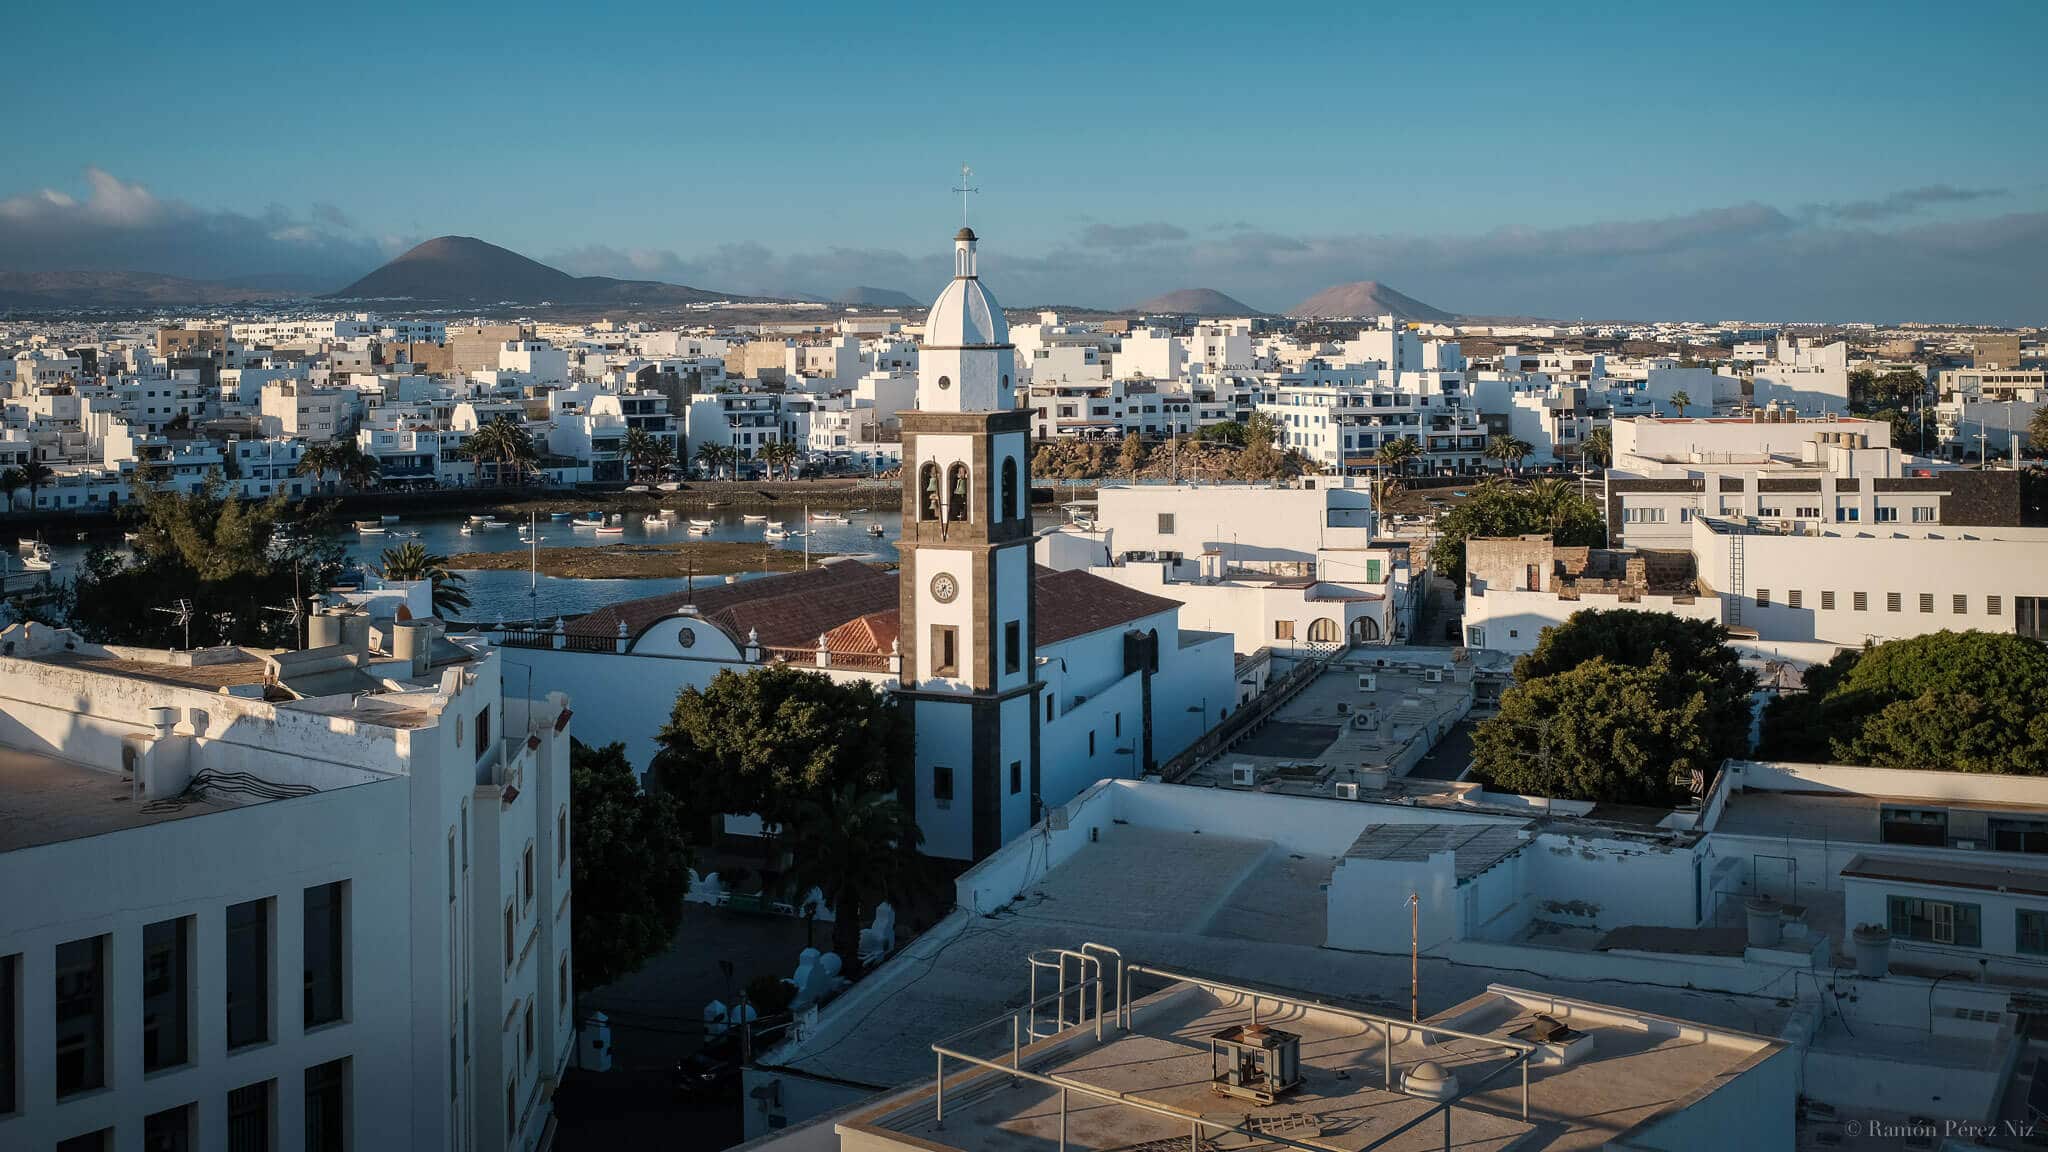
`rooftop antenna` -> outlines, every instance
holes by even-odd
[[[184,635],[184,649],[191,650],[190,627],[194,617],[194,609],[191,599],[180,598],[175,600],[172,607],[155,607],[154,611],[174,616],[178,624],[182,626]]]
[[[977,194],[980,190],[978,186],[971,186],[970,181],[973,175],[973,171],[969,165],[963,162],[960,171],[960,183],[950,190],[960,198],[961,216],[963,227],[967,225],[967,196],[971,194]]]

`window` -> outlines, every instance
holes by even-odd
[[[1001,470],[1001,501],[1002,515],[1005,520],[1013,520],[1019,517],[1019,476],[1017,460],[1013,457],[1005,457]]]
[[[192,1146],[193,1107],[188,1104],[147,1115],[143,1120],[143,1147],[146,1152],[187,1152]]]
[[[1874,508],[1874,521],[1881,523],[1892,523],[1898,521],[1898,509],[1894,506],[1879,505]]]
[[[1121,713],[1118,712],[1113,715],[1113,735],[1120,738],[1121,736]]]
[[[16,1044],[18,1039],[16,1019],[17,987],[20,955],[0,956],[0,1117],[18,1110],[16,1078]]]
[[[919,520],[938,520],[940,503],[939,470],[937,463],[928,462],[921,466],[919,477]]]
[[[951,521],[965,521],[969,519],[970,492],[968,467],[964,464],[955,462],[949,470],[946,520]]]
[[[304,958],[304,1027],[311,1028],[342,1020],[344,1011],[345,961],[345,881],[307,888],[304,893],[303,934]]]
[[[1937,521],[1937,508],[1933,506],[1913,506],[1912,511],[1912,521],[1916,523],[1931,523]]]
[[[274,1145],[272,1116],[275,1081],[265,1081],[231,1090],[228,1094],[227,1122],[228,1126],[227,1152],[269,1152]]]
[[[1048,723],[1055,718],[1054,714],[1055,710],[1055,700],[1052,694],[1048,692],[1045,699],[1045,719]]]
[[[556,836],[557,842],[557,868],[558,876],[562,874],[568,859],[569,837],[567,806],[563,805],[558,808]]]
[[[523,1020],[523,1048],[524,1060],[530,1064],[533,1058],[535,1049],[535,1033],[533,1004],[530,999],[524,1009]]]
[[[489,748],[491,731],[490,718],[490,707],[487,703],[475,716],[475,756],[480,759],[485,755]]]
[[[522,865],[523,906],[530,911],[535,896],[535,846],[530,840],[524,849]]]
[[[1171,513],[1159,513],[1157,517],[1157,532],[1162,535],[1173,535],[1175,531],[1175,515]]]
[[[503,919],[505,968],[509,973],[516,959],[515,951],[516,939],[516,914],[514,902],[508,900],[505,905]]]
[[[345,1057],[306,1069],[304,1076],[305,1114],[305,1152],[344,1152],[348,1133],[347,1118],[348,1114],[347,1099],[349,1060]]]
[[[226,919],[226,980],[227,1046],[232,1049],[269,1040],[270,924],[270,901],[255,900],[228,907]]]
[[[1897,592],[1887,593],[1887,611],[1896,613],[1902,610],[1902,594]]]
[[[1997,616],[2002,614],[2002,597],[1995,595],[1987,595],[1985,602],[1986,615]]]
[[[2048,641],[2048,597],[2015,596],[2015,630],[2017,634],[2037,640]]]
[[[2016,912],[2015,949],[2018,953],[2039,955],[2048,954],[2048,912],[2019,908]]]
[[[1948,812],[1944,809],[1926,809],[1884,805],[1880,812],[1880,842],[1926,846],[1945,847],[1948,839]]]
[[[1832,591],[1821,591],[1821,609],[1831,611],[1835,609],[1835,593]]]
[[[1009,766],[1009,791],[1013,796],[1021,791],[1022,778],[1021,773],[1021,761],[1012,761]]]
[[[506,1131],[508,1136],[516,1131],[518,1119],[517,1094],[517,1079],[516,1074],[512,1079],[508,1080],[505,1099],[506,1107]]]
[[[1787,594],[1787,606],[1793,609],[1800,609],[1803,605],[1803,595],[1801,590],[1790,590]]]
[[[447,835],[448,900],[452,905],[456,900],[459,887],[459,875],[456,834],[455,829],[451,826]]]
[[[1895,937],[1928,943],[1973,948],[1981,947],[1981,918],[1979,905],[1890,895],[1887,900],[1889,929]]]
[[[1294,622],[1290,620],[1277,620],[1274,626],[1274,638],[1280,640],[1292,640],[1294,636]]]
[[[933,770],[933,797],[936,807],[943,809],[949,807],[954,797],[954,780],[952,768],[947,766],[935,766]]]
[[[1867,593],[1859,591],[1852,594],[1852,602],[1853,610],[1858,611],[1866,611],[1868,606],[1868,600]]]
[[[1968,613],[1968,597],[1964,594],[1954,594],[1952,598],[1952,612],[1959,615]]]
[[[1308,640],[1317,643],[1336,643],[1340,640],[1341,630],[1333,618],[1318,618],[1309,625]]]
[[[571,986],[570,981],[569,954],[565,952],[561,957],[558,966],[558,1006],[561,1014],[566,1017],[569,1007]]]
[[[1755,594],[1755,605],[1759,608],[1770,607],[1770,594],[1768,589],[1758,589]]]
[[[1919,597],[1919,612],[1929,614],[1935,612],[1935,599],[1932,593],[1921,593]]]
[[[106,1128],[77,1136],[58,1142],[55,1147],[56,1152],[109,1152],[112,1147],[113,1128]]]
[[[192,961],[190,947],[191,917],[185,917],[146,925],[143,936],[143,1066],[146,1073],[186,1064],[189,1059]]]
[[[1004,669],[1006,673],[1018,673],[1021,668],[1021,624],[1017,621],[1009,621],[1004,625]]]
[[[104,1086],[105,1080],[105,984],[106,936],[95,936],[58,945],[55,952],[55,1079],[58,1099]]]
[[[932,676],[958,676],[957,640],[957,627],[936,624],[931,631]]]

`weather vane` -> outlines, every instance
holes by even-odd
[[[963,228],[967,223],[967,195],[980,192],[979,186],[971,186],[970,182],[973,172],[970,166],[963,162],[960,171],[960,184],[951,190],[960,197]]]

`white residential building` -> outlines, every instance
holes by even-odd
[[[61,631],[21,624],[0,634],[0,890],[0,1137],[0,1147],[53,1148],[84,1137],[105,1148],[539,1148],[551,1126],[551,1091],[571,1052],[567,700],[506,698],[496,651],[473,640],[437,638],[430,623],[321,614],[311,624],[320,646],[297,652],[108,650]]]

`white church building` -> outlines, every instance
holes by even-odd
[[[919,361],[916,407],[901,413],[903,468],[900,572],[845,560],[787,574],[622,602],[543,631],[499,634],[507,666],[531,668],[536,693],[575,684],[580,738],[593,743],[622,742],[643,768],[655,753],[654,739],[681,689],[706,686],[717,673],[786,661],[836,678],[872,682],[895,695],[910,713],[915,731],[915,816],[928,854],[955,859],[981,859],[1099,779],[1141,776],[1187,747],[1236,706],[1233,637],[1180,627],[1180,603],[1080,571],[1055,571],[1036,565],[1029,503],[1030,411],[1014,407],[1015,355],[1004,313],[977,277],[975,233],[963,227],[954,239],[955,275],[928,314]]]

